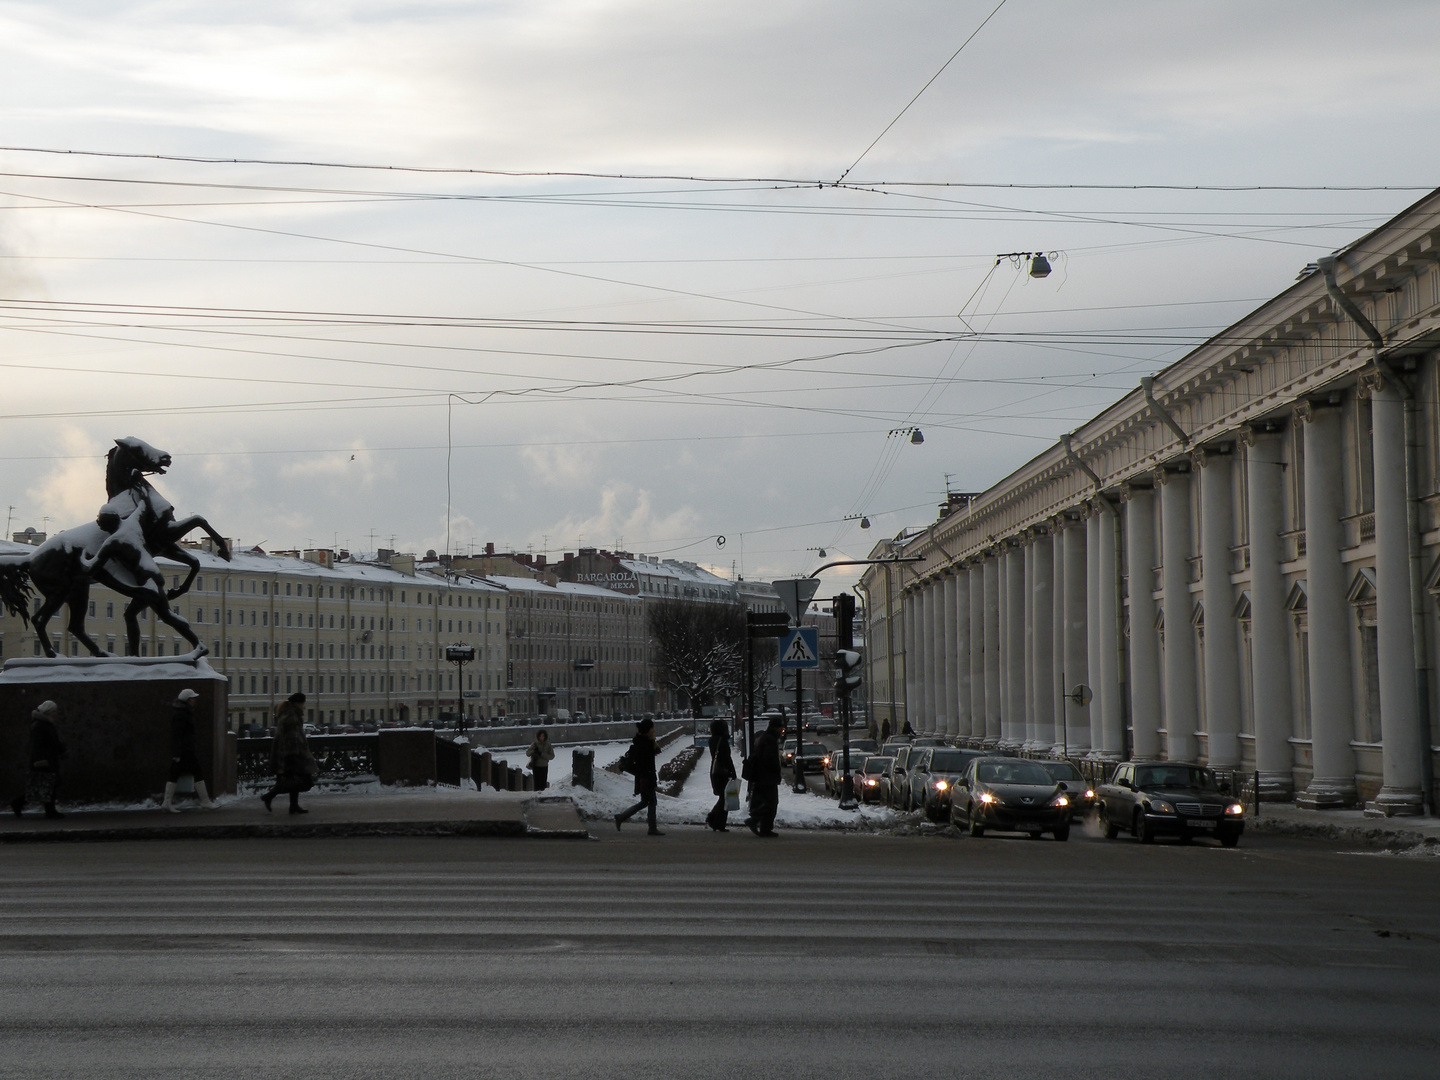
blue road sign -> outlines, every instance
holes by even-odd
[[[791,631],[781,639],[779,667],[785,670],[818,668],[818,629],[814,627],[802,627]]]

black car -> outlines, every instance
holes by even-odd
[[[942,821],[948,814],[951,790],[960,780],[970,760],[983,756],[983,751],[959,749],[942,746],[923,749],[908,771],[911,804],[921,809],[931,821]]]
[[[1025,832],[1034,835],[1050,832],[1057,841],[1069,840],[1071,807],[1068,796],[1037,762],[1022,759],[986,756],[975,758],[968,765],[961,781],[951,792],[950,822],[958,828],[967,828],[971,836],[980,837],[988,829]]]
[[[1072,817],[1083,817],[1094,808],[1096,798],[1094,790],[1075,765],[1067,761],[1049,761],[1043,760],[1038,762],[1067,794],[1071,801]]]
[[[1114,839],[1121,830],[1131,831],[1141,843],[1150,843],[1158,835],[1174,836],[1184,843],[1198,836],[1211,836],[1227,847],[1236,847],[1244,829],[1244,806],[1229,793],[1221,790],[1213,771],[1200,765],[1170,762],[1129,762],[1119,765],[1109,782],[1097,789],[1098,817],[1108,839]]]

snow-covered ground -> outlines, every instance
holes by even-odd
[[[617,760],[628,743],[611,743],[595,747],[595,791],[571,785],[568,761],[561,768],[560,753],[552,767],[552,776],[563,776],[562,782],[552,782],[547,794],[573,797],[585,818],[606,820],[635,804],[633,776],[604,771],[603,766]],[[855,811],[841,811],[833,798],[793,793],[788,784],[782,784],[776,826],[787,828],[868,828],[890,826],[902,819],[894,811],[866,805]],[[709,752],[698,762],[678,797],[658,795],[657,820],[660,825],[703,825],[715,801],[708,778]],[[661,766],[692,744],[689,738],[680,738],[662,751],[658,761]],[[746,816],[742,787],[742,808],[730,814],[731,828],[740,827]],[[643,823],[643,817],[637,815],[632,821]]]

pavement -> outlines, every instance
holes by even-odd
[[[6,812],[0,820],[0,843],[177,839],[306,838],[384,836],[443,836],[587,839],[590,835],[573,800],[530,792],[468,791],[450,788],[386,789],[362,791],[311,791],[300,798],[305,814],[289,815],[285,795],[275,799],[273,811],[267,812],[257,795],[221,797],[215,810],[204,810],[188,799],[179,814],[162,811],[157,804],[64,809],[61,819],[47,819],[34,807],[19,818]]]
[[[1362,810],[1307,810],[1290,804],[1261,803],[1259,816],[1252,815],[1247,818],[1246,831],[1351,842],[1364,847],[1394,850],[1421,848],[1440,855],[1440,818],[1431,816],[1378,818],[1366,816]]]

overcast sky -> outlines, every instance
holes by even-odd
[[[183,512],[198,512],[245,545],[446,548],[464,553],[484,543],[557,555],[585,544],[676,556],[756,579],[795,575],[828,557],[863,556],[880,537],[932,520],[945,491],[983,490],[1189,348],[1287,286],[1307,262],[1360,236],[1440,182],[1440,5],[1423,2],[1111,2],[773,0],[716,4],[602,0],[498,2],[72,3],[0,3],[0,259],[1,503],[13,530],[80,524],[103,503],[102,457],[112,438],[133,433],[173,453],[174,471],[156,484]],[[1125,185],[1388,186],[1364,192],[1122,190]],[[1055,272],[1035,281],[1003,253],[1050,252]],[[182,162],[145,155],[275,161],[283,164]],[[135,157],[60,155],[36,150],[101,151]]]

